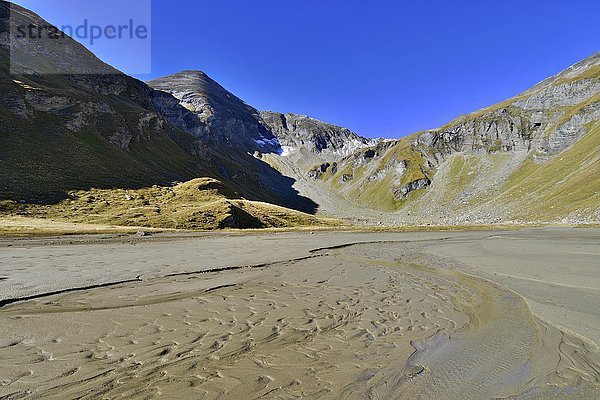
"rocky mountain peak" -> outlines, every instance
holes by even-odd
[[[208,125],[215,143],[231,147],[239,148],[247,152],[281,153],[282,149],[279,143],[270,131],[262,122],[259,112],[219,84],[202,71],[194,70],[187,70],[167,76],[149,81],[149,85],[154,88],[171,94],[179,100],[181,105],[199,116],[200,120]]]

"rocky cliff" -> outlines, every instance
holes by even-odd
[[[279,143],[272,133],[263,125],[261,117],[258,111],[228,91],[201,71],[184,71],[179,73],[147,82],[151,87],[170,94],[179,100],[180,105],[197,115],[200,121],[208,126],[210,134],[208,140],[212,146],[221,146],[243,150],[250,153],[255,151],[281,153],[281,148]],[[157,107],[162,108],[162,103],[156,103]]]
[[[307,116],[290,113],[283,114],[275,112],[264,111],[260,113],[263,122],[278,139],[285,156],[289,156],[295,153],[311,153],[323,159],[337,160],[352,154],[359,149],[373,144],[377,141],[364,138],[345,128],[326,123]]]

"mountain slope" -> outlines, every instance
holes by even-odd
[[[390,222],[443,224],[454,223],[487,223],[503,221],[548,221],[589,222],[598,221],[600,200],[597,183],[600,175],[597,123],[600,118],[600,52],[563,72],[542,82],[531,89],[507,101],[459,118],[439,129],[420,133],[365,149],[334,163],[317,176],[315,184],[341,195],[359,205],[391,213],[384,216]]]
[[[13,202],[52,204],[67,198],[75,202],[79,193],[97,190],[139,190],[156,185],[167,189],[174,183],[204,177],[217,179],[232,192],[238,193],[241,201],[267,202],[312,213],[316,211],[316,204],[300,195],[292,188],[293,180],[282,175],[267,164],[247,153],[241,133],[235,130],[226,131],[181,105],[179,100],[167,93],[152,89],[144,83],[121,73],[103,62],[82,46],[68,37],[63,40],[39,42],[28,38],[20,39],[10,33],[9,25],[11,13],[19,25],[46,26],[50,25],[34,13],[8,2],[0,1],[0,200],[9,201],[0,208],[12,212],[36,212],[12,206]],[[24,53],[11,59],[10,42]],[[230,135],[231,146],[222,146],[224,135]],[[258,123],[256,135],[268,132]],[[221,208],[223,218],[227,218],[230,207]],[[58,73],[67,67],[71,72],[74,68],[81,73]],[[281,211],[271,207],[269,212],[280,215]],[[232,115],[242,111],[235,109]],[[287,219],[291,225],[295,219]],[[14,74],[15,69],[23,73]]]
[[[250,152],[258,151],[267,152],[281,152],[279,144],[271,132],[263,126],[259,112],[229,92],[201,71],[185,71],[147,82],[151,87],[168,93],[177,98],[182,106],[198,115],[199,119],[208,126],[211,134],[212,145],[226,146]]]
[[[374,144],[376,141],[364,138],[345,128],[326,123],[306,116],[289,113],[284,114],[275,112],[261,111],[260,115],[263,122],[277,138],[282,148],[280,154],[285,156],[289,159],[293,159],[295,164],[314,164],[328,160],[335,161],[351,154],[361,148]]]
[[[597,222],[600,218],[599,182],[600,52],[513,98],[459,118],[438,129],[417,133],[398,140],[369,140],[346,129],[299,115],[256,110],[200,71],[186,71],[144,83],[114,70],[70,38],[48,46],[22,40],[16,45],[31,57],[13,59],[20,74],[10,74],[8,17],[11,6],[21,24],[48,25],[34,13],[0,0],[0,202],[0,212],[26,213],[91,221],[160,224],[199,227],[207,207],[215,207],[215,218],[202,226],[214,228],[228,225],[232,218],[244,225],[277,226],[317,220],[278,207],[285,207],[313,215],[319,212],[358,221],[383,224],[462,224],[506,222]],[[186,201],[166,201],[168,214],[144,219],[145,213],[152,212],[152,202],[128,210],[129,192],[142,196],[167,197],[179,192]],[[200,197],[190,195],[189,187],[204,193],[196,183],[201,178],[225,188],[216,198],[194,204]],[[80,74],[35,74],[36,68],[59,70],[79,66]],[[81,199],[111,198],[108,209],[95,201],[81,205]],[[51,204],[47,211],[14,202]]]
[[[139,187],[145,185],[187,179],[209,172],[203,160],[192,156],[186,147],[188,134],[169,124],[152,106],[151,91],[144,83],[120,73],[99,60],[82,46],[69,39],[53,42],[54,48],[49,51],[34,40],[22,39],[19,46],[28,50],[28,59],[18,59],[19,65],[12,68],[28,70],[40,62],[56,66],[59,73],[63,55],[68,54],[69,64],[81,66],[82,75],[29,73],[18,75],[11,74],[9,40],[17,40],[3,33],[0,37],[0,116],[2,123],[0,154],[0,199],[45,200],[60,198],[67,189],[95,187]],[[47,25],[40,17],[18,6],[2,1],[0,5],[0,26],[7,33],[10,10],[21,19],[20,24]],[[92,74],[96,70],[104,73]]]
[[[302,179],[302,170],[318,167],[327,159],[339,159],[375,142],[364,138],[346,129],[300,115],[258,111],[221,86],[201,71],[185,71],[147,82],[160,93],[176,97],[181,106],[195,114],[209,129],[208,137],[205,141],[211,153],[219,156],[216,162],[222,174],[231,178],[233,186],[237,182],[244,182],[246,187],[235,187],[248,198],[272,202],[306,212],[313,213],[317,211],[317,204],[308,196],[299,196],[296,190],[298,178]],[[277,198],[266,198],[264,193],[273,191]],[[247,171],[252,171],[258,180],[248,179]],[[156,102],[157,109],[162,109],[162,103]],[[248,160],[250,153],[252,161]]]

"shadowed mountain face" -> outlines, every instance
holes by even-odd
[[[186,71],[144,83],[113,69],[70,38],[54,43],[51,48],[21,40],[15,45],[30,57],[14,57],[11,72],[8,23],[10,9],[23,24],[49,25],[38,16],[22,8],[0,0],[0,200],[49,203],[65,197],[70,190],[103,189],[136,189],[205,177],[216,179],[242,199],[266,202],[314,214],[318,208],[335,216],[381,223],[446,224],[547,221],[556,222],[597,222],[600,218],[600,52],[514,98],[460,118],[439,129],[419,133],[397,140],[368,140],[346,129],[299,115],[255,110],[200,71]],[[41,65],[58,71],[80,65],[82,74],[36,74]]]
[[[7,2],[0,2],[0,118],[1,122],[0,171],[0,198],[46,201],[62,197],[65,190],[92,187],[136,187],[187,179],[209,173],[206,160],[192,156],[200,151],[191,148],[188,134],[167,123],[164,117],[153,107],[151,91],[144,83],[116,71],[99,60],[82,46],[69,39],[53,42],[53,49],[42,48],[37,41],[24,39],[19,42],[20,49],[26,49],[27,58],[10,59],[9,40],[16,40],[14,36],[8,36],[10,11],[20,19],[20,24],[49,25],[35,14]],[[70,65],[81,65],[82,74],[35,74],[39,63],[55,66],[54,72],[60,72],[63,55]],[[28,73],[11,75],[10,60],[13,68]],[[92,74],[93,71],[106,71],[102,74]]]
[[[233,101],[222,106],[218,100],[212,103],[215,110],[226,112],[224,119],[205,118],[181,105],[179,100],[167,93],[152,89],[144,83],[119,72],[102,62],[82,46],[69,38],[52,43],[52,49],[46,48],[35,40],[20,39],[18,46],[29,57],[10,58],[10,40],[17,41],[16,37],[10,35],[9,19],[11,15],[24,25],[45,26],[50,25],[32,12],[2,0],[0,6],[0,165],[0,200],[51,202],[66,197],[66,191],[91,188],[140,188],[157,184],[166,185],[199,177],[210,177],[219,179],[246,198],[268,202],[314,213],[317,205],[292,189],[293,180],[283,176],[268,165],[248,154],[251,149],[266,148],[254,142],[269,132],[259,124],[249,125],[247,130],[239,133],[240,143],[235,142],[236,124],[225,130],[231,119],[247,108]],[[81,67],[81,74],[59,74],[63,62]],[[40,62],[53,69],[54,74],[37,73]],[[238,119],[245,122],[252,117],[249,112]],[[225,137],[230,145],[222,146]],[[15,69],[24,73],[13,75]]]

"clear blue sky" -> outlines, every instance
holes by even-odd
[[[420,130],[440,126],[457,116],[497,102],[521,92],[543,79],[600,50],[600,3],[596,0],[566,1],[463,1],[253,0],[220,1],[192,0],[152,0],[152,74],[137,77],[146,79],[189,69],[202,69],[232,92],[257,108],[305,114],[346,127],[366,136],[398,137]],[[34,10],[49,18],[61,14],[60,1],[45,1],[36,3]],[[86,0],[80,0],[80,7],[86,7]],[[15,1],[27,5],[31,0]]]

